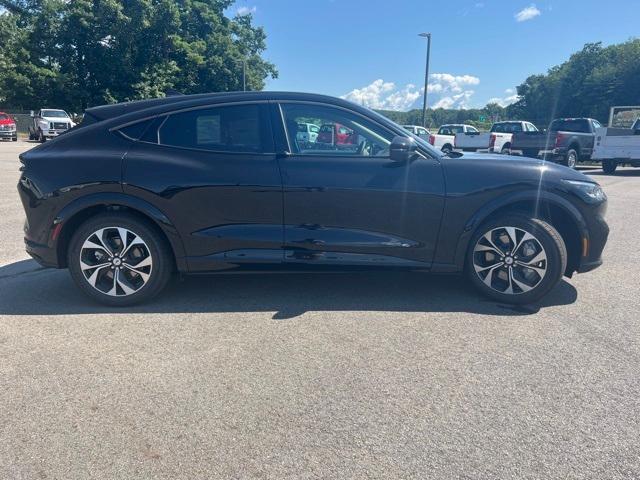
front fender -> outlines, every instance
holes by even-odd
[[[78,198],[65,206],[56,216],[54,222],[56,224],[62,224],[62,231],[72,220],[77,215],[84,211],[93,207],[101,206],[110,207],[126,207],[147,217],[163,231],[169,241],[177,263],[178,270],[183,271],[187,270],[185,249],[181,238],[173,223],[160,209],[148,202],[139,198],[124,193],[110,192],[102,192],[93,194]]]
[[[539,208],[543,205],[550,205],[558,207],[564,210],[575,222],[579,229],[579,232],[582,238],[589,238],[587,225],[580,211],[570,202],[560,195],[549,191],[527,190],[523,191],[512,192],[496,198],[479,208],[465,225],[463,234],[459,237],[456,250],[455,259],[455,264],[461,271],[464,267],[466,255],[471,237],[479,226],[486,221],[496,212],[511,205],[524,202],[533,202]],[[536,215],[536,210],[531,214]]]

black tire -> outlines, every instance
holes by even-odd
[[[485,295],[502,303],[517,304],[521,305],[536,302],[543,297],[559,283],[563,276],[567,265],[567,251],[563,239],[556,229],[545,221],[529,217],[527,215],[514,213],[499,217],[480,226],[472,237],[467,255],[466,271],[469,278],[476,288]],[[477,273],[476,268],[479,261],[477,257],[488,253],[493,254],[492,250],[485,252],[475,251],[476,246],[483,236],[489,232],[500,232],[501,227],[515,227],[516,231],[521,230],[535,237],[533,245],[542,247],[545,260],[537,263],[536,267],[544,264],[545,273],[541,276],[536,271],[516,265],[521,264],[523,258],[527,261],[534,260],[538,252],[534,249],[533,258],[527,258],[523,253],[527,252],[523,247],[529,247],[526,242],[522,242],[522,232],[520,238],[521,245],[517,252],[511,256],[512,262],[516,259],[512,267],[501,267],[494,269],[492,273],[497,272],[497,278],[491,277],[489,281],[490,286],[485,282],[488,275],[483,271]],[[514,277],[524,271],[533,277],[533,281],[528,283],[527,287],[532,286],[528,291],[519,287]],[[504,283],[506,287],[504,292],[494,286],[495,283]],[[495,258],[496,264],[505,263],[499,258]],[[512,293],[506,293],[513,284]],[[499,277],[507,277],[507,281]],[[526,280],[522,276],[518,280]],[[485,242],[484,238],[480,243]],[[508,255],[504,256],[505,261]]]
[[[507,155],[511,155],[511,149],[510,144],[505,144],[501,150],[501,154]]]
[[[12,140],[13,142],[17,142],[17,137],[13,137]]]
[[[147,301],[159,294],[167,284],[172,275],[174,267],[173,258],[170,248],[162,234],[151,224],[132,215],[114,212],[101,214],[88,220],[81,225],[72,236],[67,253],[67,264],[72,277],[79,288],[87,295],[94,300],[109,306],[118,307],[126,306]],[[148,274],[148,279],[132,293],[128,294],[124,291],[120,282],[116,285],[116,280],[124,280],[125,286],[132,287],[125,277],[119,277],[113,278],[115,271],[111,273],[111,280],[108,276],[110,270],[114,270],[113,264],[109,267],[104,268],[101,273],[104,277],[105,282],[113,281],[113,286],[116,290],[116,294],[110,294],[89,283],[88,276],[96,270],[88,270],[85,276],[81,266],[81,255],[86,254],[86,248],[83,252],[83,244],[97,231],[104,228],[113,231],[110,227],[118,227],[126,229],[141,239],[144,243],[144,247],[140,247],[151,260],[153,264],[145,270]],[[130,271],[122,265],[121,275],[131,275]],[[125,259],[129,256],[122,256],[122,264],[125,265]],[[109,263],[107,258],[96,261]],[[135,252],[135,248],[130,248],[130,252]],[[106,252],[105,248],[97,251]],[[145,277],[139,277],[140,282]],[[135,278],[140,276],[134,273]],[[110,246],[114,245],[113,241]]]
[[[575,169],[579,161],[579,155],[576,149],[572,148],[570,148],[567,152],[565,156],[563,158],[561,162],[564,165],[570,168]]]
[[[605,174],[611,174],[615,173],[616,170],[618,165],[618,162],[614,160],[603,160],[602,163],[602,169]]]
[[[41,143],[45,143],[46,142],[46,138],[41,130],[38,131],[38,136],[37,140]]]
[[[453,151],[453,147],[449,144],[447,144],[442,147],[441,151],[446,154],[450,153]]]

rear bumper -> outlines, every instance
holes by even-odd
[[[58,262],[57,253],[55,249],[49,246],[36,243],[25,237],[24,239],[26,252],[37,262],[41,265],[48,268],[61,268]]]

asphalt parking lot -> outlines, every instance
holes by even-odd
[[[432,277],[416,274],[282,275],[198,277],[175,283],[154,303],[115,311],[91,303],[75,287],[66,271],[42,270],[24,254],[22,239],[23,214],[16,190],[19,152],[33,145],[22,141],[0,145],[0,479],[168,478],[316,478],[625,479],[640,478],[640,260],[637,249],[640,226],[640,169],[621,169],[616,176],[606,176],[598,169],[584,170],[603,185],[609,197],[610,238],[603,268],[566,280],[539,305],[516,309],[485,300],[458,277]]]

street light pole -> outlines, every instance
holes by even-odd
[[[246,59],[243,59],[243,91],[246,91]]]
[[[429,71],[430,55],[431,37],[431,33],[420,33],[419,36],[422,37],[427,38],[427,44],[426,65],[424,87],[423,105],[422,116],[422,126],[426,128],[426,121],[427,99],[428,87]]]

